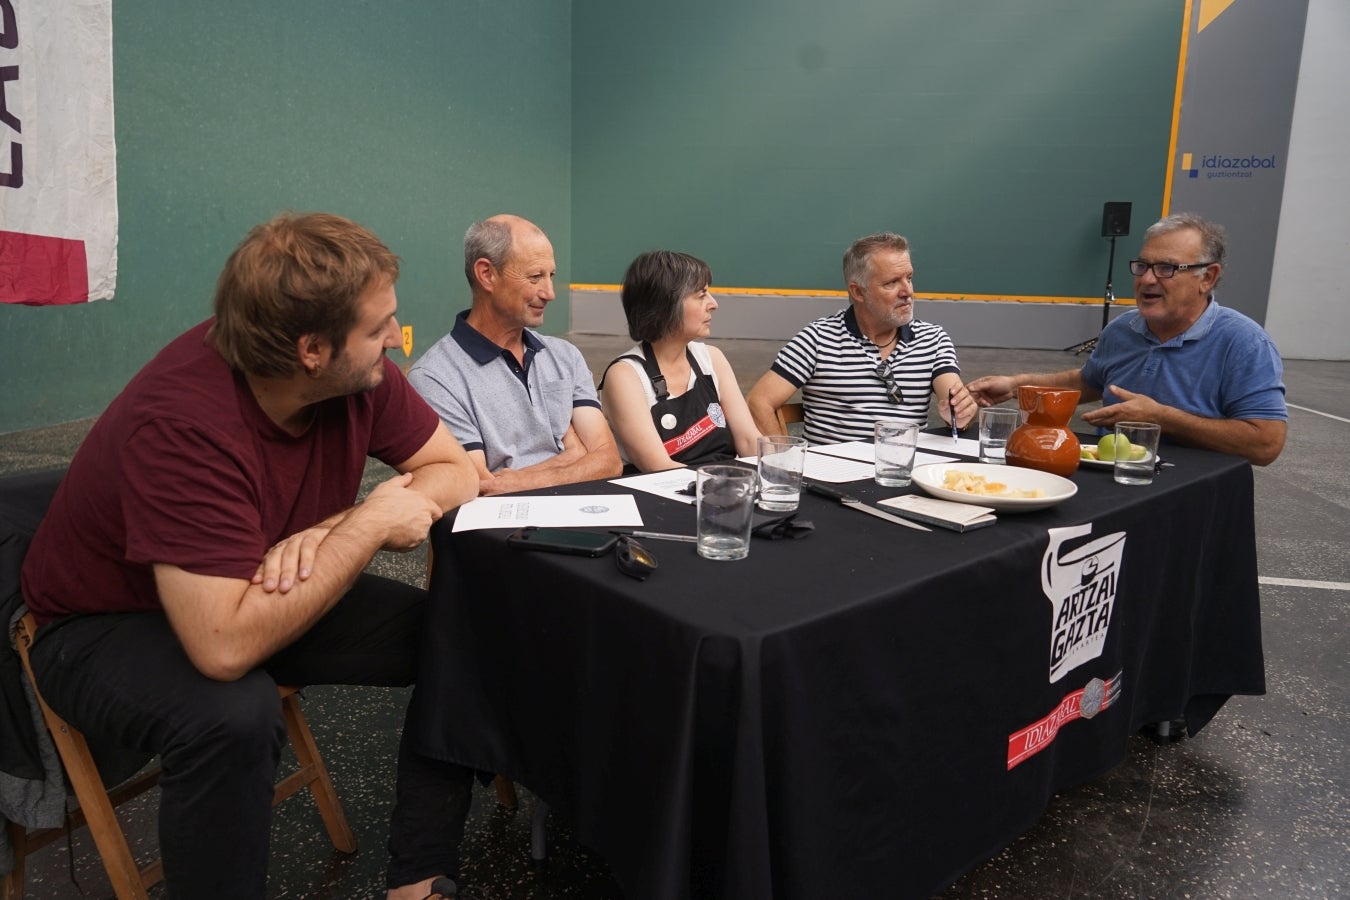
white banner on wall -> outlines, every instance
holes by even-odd
[[[111,0],[0,0],[0,302],[38,305],[75,303],[113,297],[117,268],[117,197],[113,97]]]

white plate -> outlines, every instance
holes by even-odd
[[[1114,470],[1114,460],[1108,461],[1093,459],[1080,458],[1080,466],[1108,470]],[[1081,449],[1087,449],[1095,452],[1097,448],[1096,444],[1089,445],[1083,444]]]
[[[1114,466],[1114,461],[1104,461],[1096,459],[1080,458],[1080,466],[1100,469],[1113,470]],[[1081,444],[1082,449],[1087,449],[1096,452],[1097,445]]]
[[[941,499],[984,506],[1007,512],[1031,511],[1053,506],[1073,496],[1078,487],[1071,481],[1060,476],[1032,469],[1008,465],[983,464],[974,462],[949,462],[915,467],[912,481],[928,494]],[[945,475],[950,469],[981,476],[990,481],[1004,483],[1014,490],[1042,490],[1044,497],[1003,497],[956,492],[943,487]]]

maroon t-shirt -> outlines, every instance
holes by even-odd
[[[395,466],[412,457],[432,436],[440,420],[387,358],[383,382],[376,390],[323,401],[305,433],[293,437],[274,424],[257,404],[244,378],[227,365],[206,338],[210,319],[175,339],[140,371],[100,417],[78,451],[27,554],[22,575],[25,600],[40,623],[66,614],[156,610],[161,608],[153,578],[153,563],[173,564],[195,574],[249,579],[272,544],[354,504],[368,455]]]

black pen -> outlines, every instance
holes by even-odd
[[[609,533],[621,536],[628,536],[651,539],[675,541],[693,543],[697,543],[697,536],[678,534],[653,532],[638,530],[632,531],[612,531]]]
[[[959,431],[957,422],[956,409],[954,401],[954,388],[949,391],[949,412],[952,435],[954,443],[959,443]]]

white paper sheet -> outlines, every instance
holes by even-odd
[[[687,488],[689,484],[696,480],[696,471],[687,467],[667,470],[615,479],[611,479],[611,483],[631,489],[638,490],[690,505],[694,504],[697,498],[692,494],[682,494],[677,492]]]
[[[844,443],[815,446],[810,449],[811,454],[821,454],[867,463],[867,472],[857,478],[872,478],[875,461],[874,445],[868,442],[854,441]],[[914,466],[953,461],[951,456],[943,456],[917,451]]]
[[[807,452],[803,474],[806,479],[829,483],[843,483],[874,477],[874,463],[870,462],[866,463],[836,455],[828,455],[815,452],[818,448],[810,447]],[[739,460],[753,466],[757,464],[757,457],[739,457]]]
[[[806,478],[820,482],[841,483],[872,478],[874,474],[874,465],[872,461],[863,462],[856,460],[814,452],[808,452],[803,474]]]
[[[944,435],[938,435],[926,433],[919,433],[919,448],[942,453],[974,458],[979,457],[979,445],[978,440],[967,438],[960,438],[954,441],[950,434]]]
[[[476,498],[460,507],[452,528],[453,532],[493,528],[518,528],[526,526],[555,527],[638,527],[644,524],[632,494],[549,496],[518,495]]]

